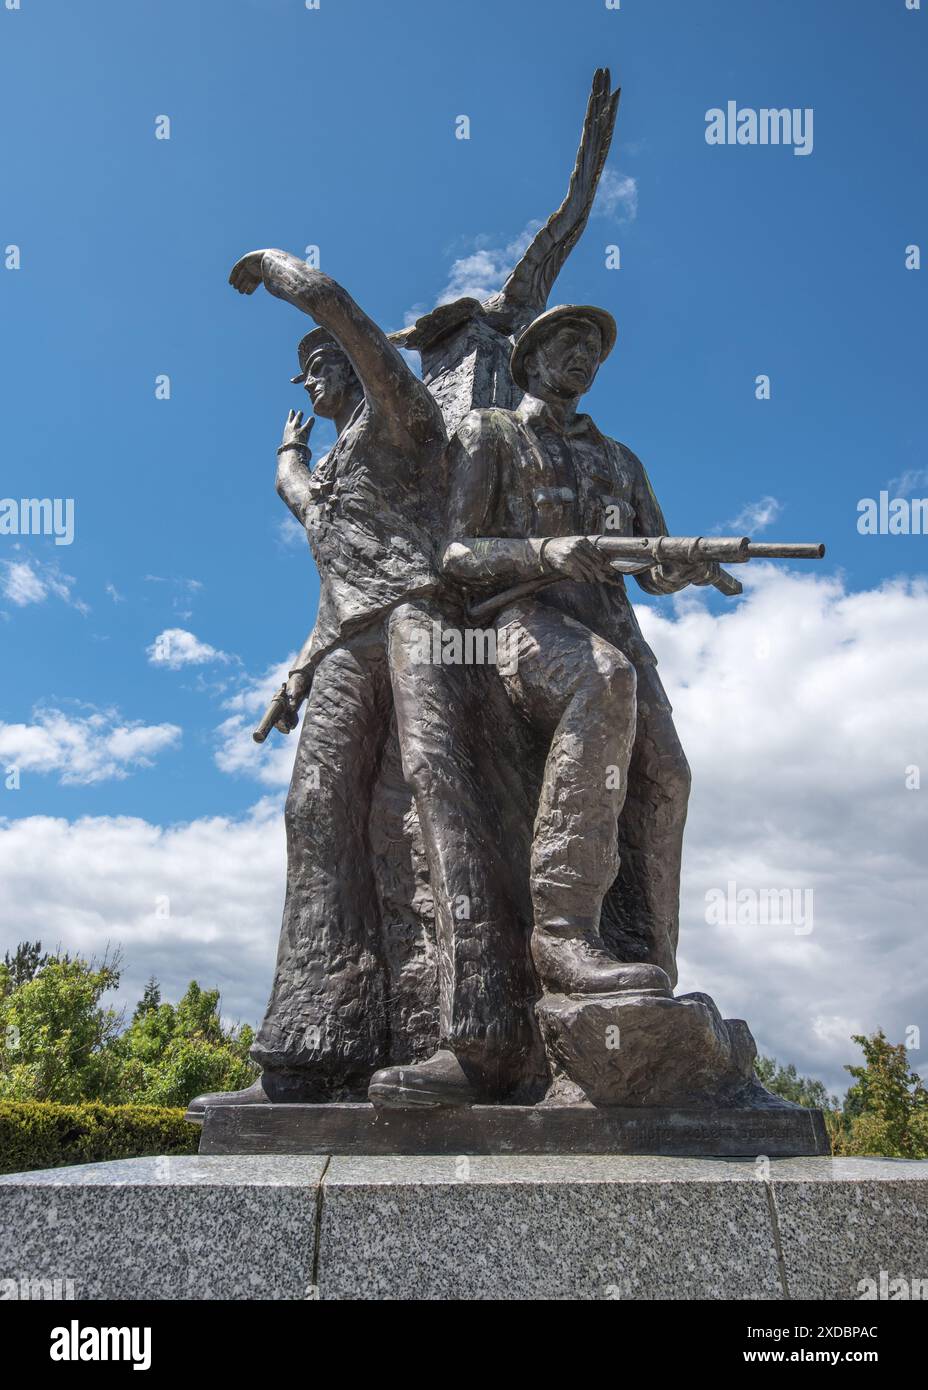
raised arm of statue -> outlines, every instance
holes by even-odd
[[[297,257],[278,249],[251,252],[234,265],[229,282],[243,294],[251,294],[262,281],[270,293],[295,305],[332,333],[350,360],[361,383],[370,409],[379,417],[379,423],[393,433],[403,432],[420,445],[444,439],[445,431],[440,409],[430,394],[380,328],[362,311],[343,286]]]
[[[302,526],[306,524],[306,514],[313,501],[312,492],[312,476],[309,469],[310,452],[308,442],[316,417],[310,416],[304,421],[302,411],[290,410],[285,424],[282,441],[277,451],[276,491]]]

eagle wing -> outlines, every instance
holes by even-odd
[[[497,312],[515,311],[518,318],[533,317],[544,310],[554,282],[587,223],[603,168],[611,145],[621,89],[612,90],[609,68],[599,68],[594,75],[580,142],[566,197],[537,234],[506,281],[500,294],[483,306]]]

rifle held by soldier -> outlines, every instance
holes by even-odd
[[[291,727],[289,716],[289,705],[286,694],[286,683],[283,683],[271,701],[258,726],[254,729],[252,737],[255,742],[261,744],[266,740],[272,728],[277,727],[280,732],[289,734]]]
[[[593,535],[586,539],[613,559],[615,571],[626,574],[636,574],[662,564],[710,562],[743,563],[753,559],[821,559],[826,551],[823,543],[752,542],[749,537],[680,537],[676,536],[628,537]],[[469,617],[476,621],[487,619],[508,604],[564,579],[565,575],[553,573],[520,584],[469,607]],[[742,593],[742,584],[723,570],[710,583],[727,597]]]

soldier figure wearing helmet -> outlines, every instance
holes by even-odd
[[[647,990],[669,993],[676,980],[679,872],[690,775],[652,653],[641,634],[620,573],[586,537],[595,534],[664,536],[668,530],[642,463],[629,449],[602,434],[576,407],[616,342],[616,325],[610,314],[593,306],[558,306],[538,316],[519,337],[511,354],[511,377],[527,393],[516,411],[493,408],[473,411],[462,420],[449,446],[451,493],[444,570],[476,599],[553,572],[568,579],[506,604],[494,616],[498,634],[519,657],[512,673],[500,672],[511,699],[549,745],[535,824],[530,868],[533,915],[532,956],[547,990],[568,994]],[[619,866],[619,819],[627,797],[640,801],[627,819],[626,867],[640,891],[634,939],[620,957],[608,949],[600,933],[604,899],[616,883]],[[661,595],[718,577],[717,565],[658,566],[635,577],[644,590]]]

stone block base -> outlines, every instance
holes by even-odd
[[[79,1299],[263,1300],[304,1298],[312,1281],[317,1198],[325,1157],[222,1157],[174,1156],[125,1160],[0,1176],[0,1294],[6,1298],[48,1298],[47,1284],[61,1296]],[[19,1293],[3,1281],[21,1281]]]
[[[928,1162],[814,1159],[729,1161],[643,1157],[489,1157],[462,1154],[445,1157],[200,1157],[134,1160],[0,1177],[0,1294],[4,1298],[146,1299],[499,1300],[756,1300],[920,1297],[928,1245]]]

